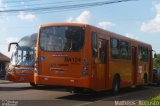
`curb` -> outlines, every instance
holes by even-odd
[[[13,83],[13,82],[6,80],[0,80],[0,84],[6,84]]]

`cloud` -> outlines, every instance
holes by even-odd
[[[1,12],[3,9],[3,5],[4,5],[2,1],[3,0],[0,0],[0,8]]]
[[[36,16],[31,13],[19,12],[20,13],[16,16],[19,18],[23,20],[32,20],[36,18]]]
[[[24,2],[20,2],[21,5],[24,5],[26,3]]]
[[[9,57],[11,57],[12,52],[14,48],[14,47],[15,46],[11,47],[11,52],[8,52],[8,44],[12,42],[18,42],[19,40],[19,38],[15,37],[9,37],[5,39],[2,44],[4,45],[0,45],[0,49],[1,47],[0,52]]]
[[[5,9],[6,7],[7,9],[7,4],[6,6],[3,2],[3,0],[0,0],[0,11],[4,11]]]
[[[19,38],[13,37],[10,37],[6,38],[7,43],[16,42],[20,41],[19,40]]]
[[[6,31],[7,29],[7,28],[3,26],[4,27],[0,27],[0,31]]]
[[[86,11],[82,12],[76,19],[76,22],[89,24],[90,22],[91,24],[91,15],[90,11]]]
[[[67,22],[72,22],[83,23],[87,24],[91,23],[91,19],[92,21],[91,16],[91,15],[90,11],[86,10],[87,11],[84,11],[77,17],[76,18],[70,17],[67,19]]]
[[[0,46],[1,48],[0,52],[9,57],[10,59],[12,52],[8,52],[8,46]]]
[[[114,26],[115,25],[111,22],[107,21],[100,21],[102,22],[94,23],[96,22],[94,18],[92,16],[90,11],[86,10],[84,11],[78,16],[76,18],[70,17],[67,19],[67,22],[75,22],[89,24],[94,25],[101,28],[105,29],[110,26]]]
[[[73,17],[69,17],[67,20],[67,22],[72,22],[73,21]]]
[[[160,3],[158,4],[154,4],[154,8],[156,12],[156,16],[152,19],[147,22],[143,22],[141,27],[141,31],[146,32],[160,32]]]
[[[1,18],[0,22],[8,21],[9,19],[7,16],[8,13],[1,13],[1,17],[0,18]],[[8,7],[7,4],[6,5],[3,1],[5,0],[0,0],[0,11],[3,11]]]
[[[8,45],[4,45],[6,46],[0,46],[1,48],[0,52],[9,57],[11,57],[12,52],[8,52]]]
[[[114,26],[114,24],[112,22],[102,21],[104,22],[100,22],[96,25],[99,27],[103,29],[108,29],[106,28],[110,26]]]

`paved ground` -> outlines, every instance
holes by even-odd
[[[65,88],[61,87],[56,87],[42,86],[38,88],[34,88],[29,85],[30,84],[22,83],[15,83],[8,81],[0,80],[0,100],[2,100],[0,104],[0,105],[7,106],[3,104],[5,103],[9,103],[18,102],[18,106],[22,106],[20,105],[26,106],[31,105],[44,106],[42,105],[49,106],[106,106],[106,104],[110,104],[110,106],[115,105],[115,101],[122,101],[127,100],[125,101],[138,100],[145,100],[155,95],[160,95],[160,87],[152,86],[134,89],[123,89],[121,93],[116,95],[112,95],[108,90],[108,92],[104,92],[93,94],[74,94],[66,91]],[[11,101],[6,101],[9,100]]]

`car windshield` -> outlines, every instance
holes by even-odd
[[[51,27],[47,27],[41,28],[40,33],[40,48],[45,51],[59,51],[64,52],[62,51],[67,52],[76,52],[81,50],[83,46],[84,40],[84,29],[82,27],[72,26],[49,26]]]

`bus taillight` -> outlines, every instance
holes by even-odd
[[[38,73],[39,72],[39,68],[34,67],[36,68],[34,68],[35,73]]]
[[[35,60],[35,68],[34,69],[35,73],[39,73],[38,62],[38,57],[36,57]]]
[[[84,60],[82,71],[82,76],[84,76],[88,75],[88,61],[89,60],[85,59]]]

